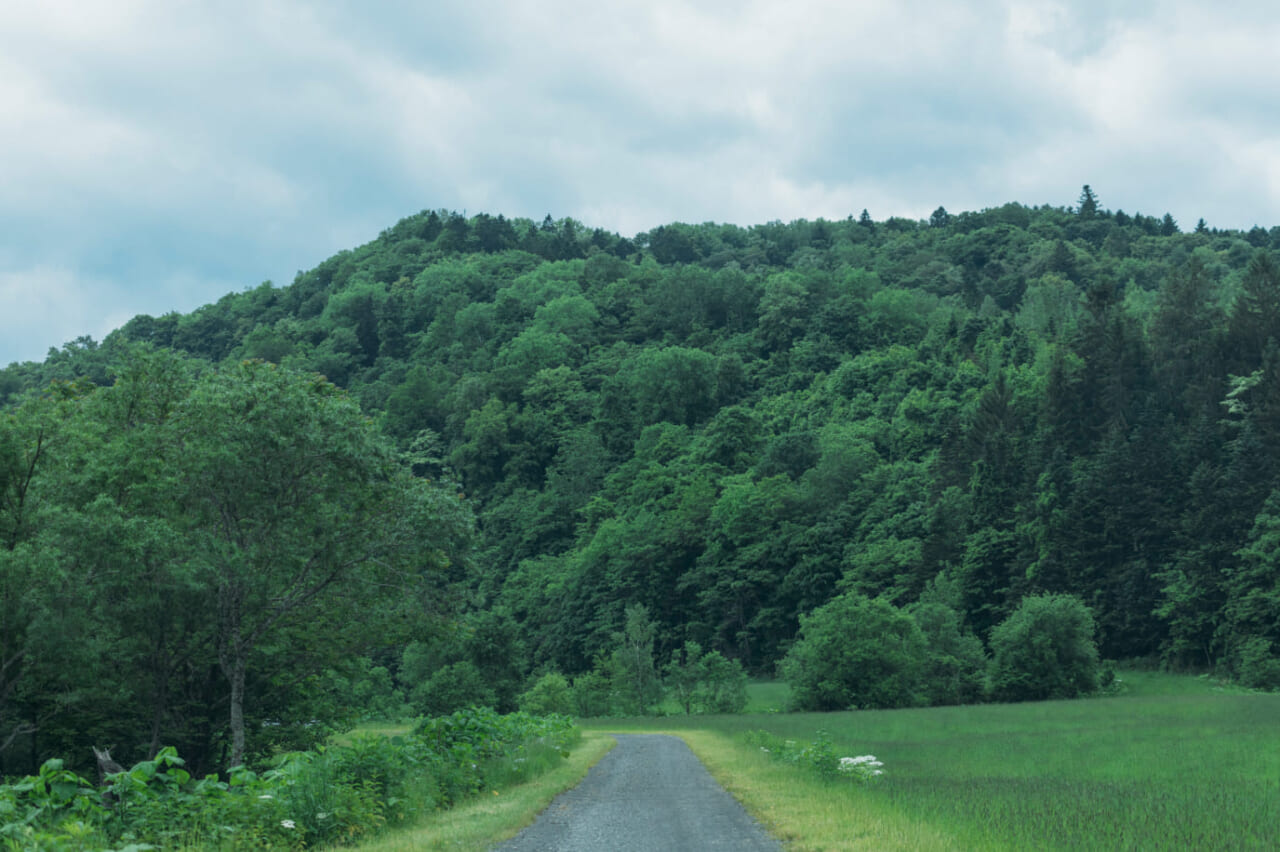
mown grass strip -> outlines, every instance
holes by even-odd
[[[596,720],[586,723],[597,729],[620,733],[662,733],[677,736],[686,742],[716,780],[771,834],[785,844],[789,852],[819,852],[823,850],[921,850],[953,850],[959,847],[946,833],[885,806],[869,789],[846,782],[829,783],[795,766],[774,762],[754,748],[745,746],[739,737],[705,727],[693,728],[694,720],[683,720],[672,726],[673,720]],[[739,717],[703,717],[697,720],[711,726]]]
[[[454,808],[433,814],[420,825],[390,832],[355,848],[363,852],[407,852],[419,850],[485,850],[514,836],[536,818],[558,794],[578,784],[596,762],[615,745],[615,740],[604,732],[584,733],[581,742],[563,764],[539,777],[497,793],[487,792]]]
[[[806,773],[800,768],[770,761],[766,755],[744,748],[740,741],[726,734],[705,730],[672,730],[685,741],[713,775],[770,832],[798,852],[825,850],[940,850],[957,848],[950,838],[924,822],[911,819],[889,808],[884,808],[872,791],[846,783],[831,783]]]

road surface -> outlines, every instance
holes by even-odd
[[[666,735],[618,735],[618,745],[596,764],[579,786],[558,796],[532,826],[496,850],[500,852],[697,852],[701,850],[732,850],[736,852],[778,852],[782,849],[709,774],[681,739]]]

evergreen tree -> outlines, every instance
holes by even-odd
[[[1091,219],[1098,215],[1099,210],[1097,199],[1089,185],[1085,184],[1083,187],[1078,203],[1078,215],[1083,219]]]

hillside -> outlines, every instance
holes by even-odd
[[[186,315],[138,316],[101,344],[78,340],[40,364],[12,365],[0,374],[3,397],[79,376],[109,384],[112,364],[133,342],[171,348],[213,363],[261,359],[320,373],[352,393],[402,450],[414,450],[418,474],[462,487],[480,529],[465,605],[514,623],[521,673],[542,666],[584,671],[621,626],[626,605],[643,602],[659,621],[659,657],[691,638],[767,673],[795,635],[799,617],[845,589],[909,604],[944,571],[966,622],[983,638],[1026,594],[1059,590],[1078,594],[1095,610],[1103,656],[1159,658],[1174,666],[1223,667],[1263,680],[1280,641],[1280,266],[1280,230],[1182,232],[1173,220],[1104,210],[1087,191],[1077,208],[1006,206],[952,216],[940,207],[928,221],[861,218],[753,226],[668,224],[628,239],[566,219],[540,223],[430,211],[405,219],[367,245],[338,254],[279,289],[266,283]]]

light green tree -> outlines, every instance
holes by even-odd
[[[447,564],[443,547],[452,530],[445,529],[461,516],[448,498],[411,474],[350,397],[319,377],[298,374],[263,362],[246,362],[205,377],[179,407],[173,422],[183,441],[176,496],[198,581],[209,590],[216,618],[217,663],[229,686],[230,767],[244,763],[246,682],[251,664],[259,654],[281,655],[305,646],[311,656],[341,655],[372,641],[382,619],[407,597],[412,601],[430,572]]]
[[[655,666],[653,650],[657,624],[650,618],[647,608],[641,604],[633,604],[626,607],[624,629],[614,637],[617,644],[609,659],[609,672],[615,694],[623,712],[630,714],[643,714],[662,700],[662,688]]]

